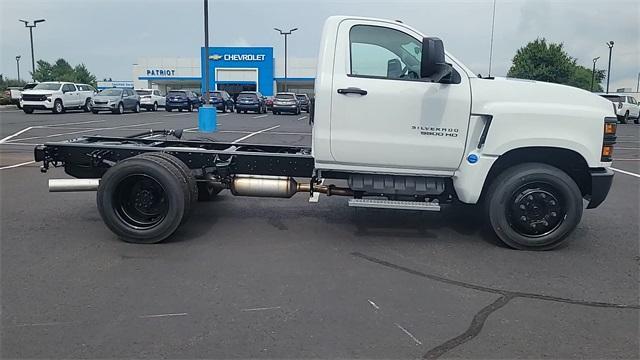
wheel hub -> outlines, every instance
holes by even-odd
[[[513,226],[520,234],[531,237],[538,237],[543,236],[555,230],[563,221],[566,214],[558,195],[549,189],[528,187],[517,191],[514,195],[510,214],[510,218]]]

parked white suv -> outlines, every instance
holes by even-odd
[[[29,114],[36,110],[50,110],[54,113],[61,113],[68,109],[82,109],[87,112],[91,110],[91,99],[95,93],[95,89],[91,86],[86,84],[77,84],[66,82],[44,82],[37,85],[32,89],[24,91],[20,102],[24,112]]]
[[[620,94],[608,93],[610,94],[601,94],[599,95],[613,102],[615,106],[616,112],[618,119],[621,123],[626,124],[630,119],[634,119],[636,124],[640,123],[640,105],[634,97]]]
[[[134,89],[140,97],[140,106],[148,111],[157,111],[159,107],[165,107],[166,103],[166,99],[165,96],[161,95],[160,90],[156,89]]]

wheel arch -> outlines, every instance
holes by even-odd
[[[577,152],[566,148],[548,147],[523,147],[511,150],[498,157],[491,167],[485,180],[482,190],[480,200],[484,197],[489,186],[496,177],[505,170],[511,167],[519,164],[532,162],[541,163],[556,167],[569,175],[577,184],[583,196],[590,195],[592,191],[588,164],[584,157]]]

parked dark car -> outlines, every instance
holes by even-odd
[[[265,99],[260,92],[250,91],[244,91],[239,93],[235,105],[237,114],[241,112],[247,113],[247,111],[254,111],[258,113],[266,113],[267,109],[266,108]]]
[[[301,114],[301,105],[299,101],[294,93],[277,93],[274,99],[272,111],[273,111],[273,114],[280,114],[286,112],[296,114]]]
[[[101,111],[110,111],[115,114],[122,114],[127,110],[131,110],[137,113],[140,111],[140,97],[134,90],[121,88],[109,88],[103,90],[92,97],[91,110],[94,114],[96,114]]]
[[[201,106],[201,100],[193,91],[187,90],[170,90],[166,96],[166,103],[165,107],[166,111],[170,112],[174,109],[177,109],[178,111],[187,110],[191,112]]]
[[[233,112],[235,109],[235,103],[232,97],[225,91],[214,91],[210,93],[210,99],[211,105],[215,106],[217,110],[221,110],[224,114],[228,111]]]
[[[273,103],[274,97],[272,96],[268,96],[267,98],[266,96],[265,102],[267,109],[268,110],[272,110]]]
[[[300,103],[301,109],[309,113],[310,105],[310,100],[307,94],[296,94],[296,98],[298,99]]]

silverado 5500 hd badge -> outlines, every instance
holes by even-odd
[[[412,130],[416,130],[422,135],[428,136],[449,137],[458,137],[459,129],[457,128],[447,128],[435,127],[415,126],[411,126]]]

